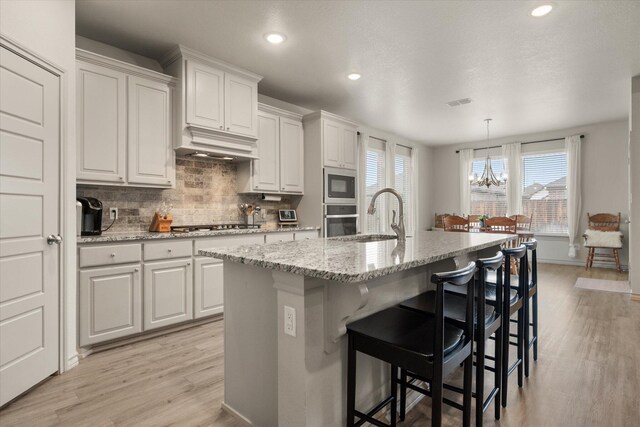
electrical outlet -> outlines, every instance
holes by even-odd
[[[109,210],[110,219],[113,220],[117,220],[118,218],[118,208],[116,207],[111,207]]]
[[[295,308],[288,306],[284,306],[284,333],[291,336],[296,337],[296,312]]]

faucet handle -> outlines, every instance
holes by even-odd
[[[396,223],[396,210],[392,210],[392,219],[391,223],[394,224]]]

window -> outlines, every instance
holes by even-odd
[[[487,215],[491,217],[501,216],[505,216],[507,211],[506,187],[505,185],[485,187],[479,187],[475,185],[471,185],[471,192],[470,215]],[[491,158],[491,166],[496,176],[500,176],[501,172],[506,172],[506,162],[501,158]],[[486,158],[474,159],[472,165],[472,173],[477,175],[478,177],[482,176],[485,166]],[[462,213],[463,215],[468,213]]]
[[[522,199],[522,213],[532,217],[532,231],[536,232],[559,233],[568,233],[567,198],[566,180],[567,174],[567,158],[565,152],[553,152],[555,153],[527,154],[522,156],[522,178],[523,182]]]
[[[365,168],[365,185],[366,205],[364,209],[368,207],[374,193],[381,189],[386,187],[386,142],[376,138],[370,137],[368,146],[366,151]],[[368,215],[366,221],[366,233],[379,233],[384,231],[386,208],[384,202],[387,199],[380,197],[376,202],[376,213],[373,215]]]
[[[411,227],[412,221],[411,213],[412,213],[411,203],[412,199],[411,195],[412,175],[412,168],[411,163],[412,149],[408,147],[397,145],[394,166],[394,187],[400,194],[403,200],[404,204],[403,208],[404,212],[405,227],[408,234]],[[398,212],[398,202],[395,196],[392,200],[392,209]]]

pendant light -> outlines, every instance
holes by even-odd
[[[491,161],[490,153],[489,153],[491,149],[487,148],[487,156],[485,162],[485,166],[482,174],[479,178],[477,174],[473,174],[469,177],[471,185],[474,185],[480,187],[486,186],[488,188],[492,185],[497,187],[501,185],[506,183],[506,174],[501,173],[498,178],[493,171]],[[489,126],[492,119],[489,118],[484,120],[486,122],[487,130],[487,143],[490,138]]]

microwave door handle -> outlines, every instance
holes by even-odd
[[[325,215],[325,218],[335,219],[336,218],[356,218],[360,215],[358,214],[351,214],[347,215]]]

